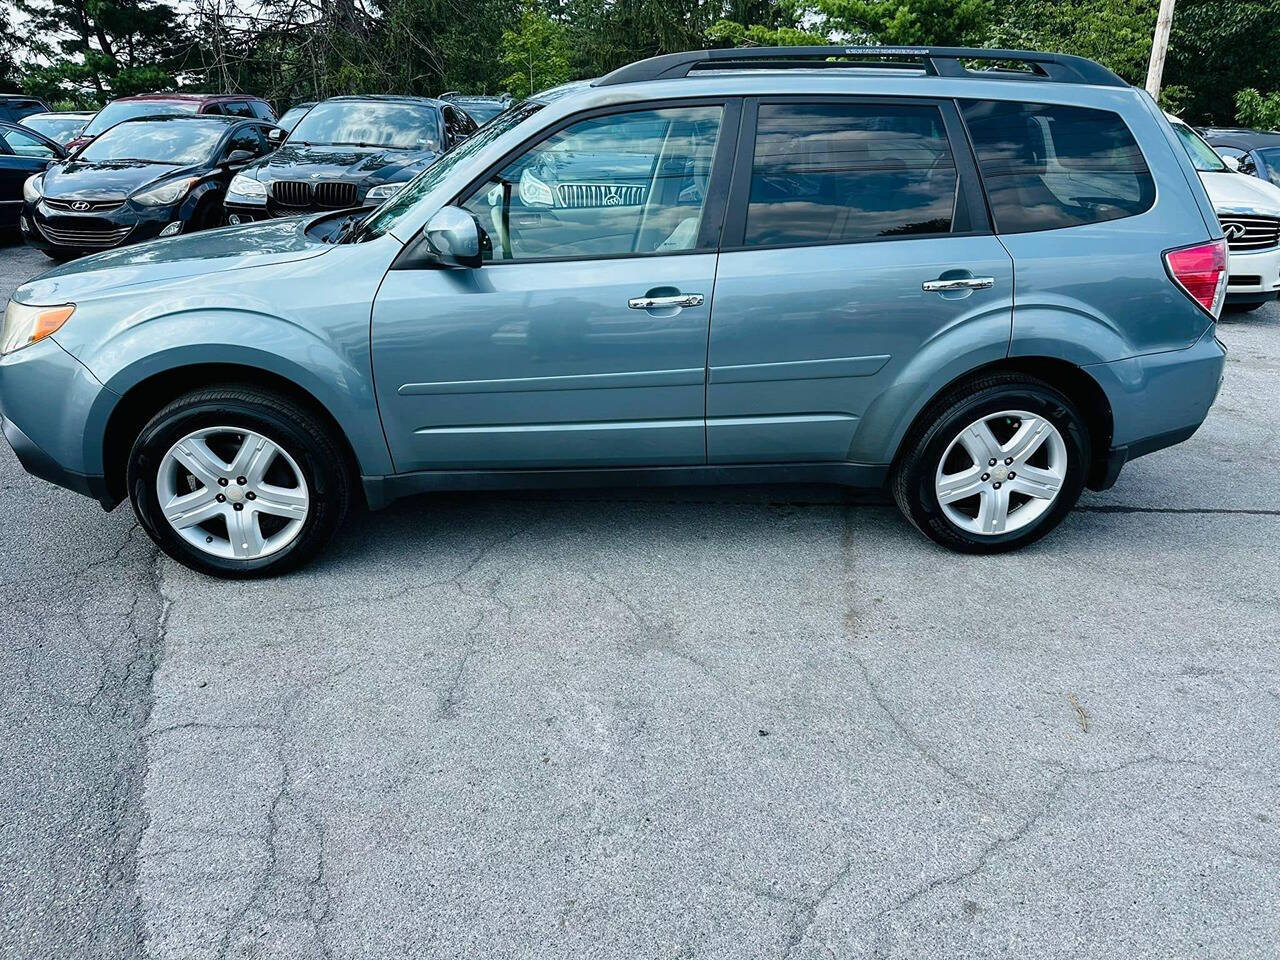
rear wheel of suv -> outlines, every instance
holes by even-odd
[[[906,517],[929,538],[953,550],[974,553],[995,553],[1023,547],[1050,532],[1076,503],[1082,491],[1090,457],[1090,439],[1085,421],[1068,397],[1044,381],[1018,374],[992,374],[949,391],[930,406],[901,455],[891,480],[893,496]]]
[[[242,578],[274,575],[296,567],[313,557],[337,530],[349,506],[351,479],[346,459],[330,429],[318,416],[286,397],[269,391],[233,385],[200,390],[184,395],[161,409],[138,434],[129,457],[127,480],[131,502],[142,525],[168,556],[189,567],[222,578]]]

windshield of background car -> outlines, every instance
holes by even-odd
[[[330,101],[317,104],[298,123],[289,136],[288,142],[315,145],[340,145],[440,151],[441,134],[438,110],[420,104],[369,101]]]
[[[60,144],[64,145],[78,134],[85,126],[85,118],[78,117],[39,116],[22,119],[22,125],[38,132]]]
[[[276,125],[287,131],[291,131],[308,111],[312,108],[309,106],[295,106],[286,111],[284,115],[280,118]]]
[[[135,120],[113,127],[84,147],[76,156],[77,160],[98,162],[129,161],[182,165],[206,163],[212,159],[213,151],[227,130],[227,124],[214,120]]]
[[[198,113],[199,103],[192,101],[115,101],[105,107],[88,123],[83,132],[85,136],[96,136],[122,121],[140,117],[191,114]]]
[[[1210,145],[1185,123],[1171,121],[1173,128],[1183,143],[1191,159],[1196,170],[1202,172],[1228,172],[1229,168],[1217,153]]]
[[[392,198],[373,211],[360,234],[362,238],[372,239],[386,232],[439,183],[461,164],[465,164],[499,137],[541,109],[543,104],[533,101],[526,101],[506,111],[424,170]]]
[[[1280,187],[1280,147],[1269,147],[1260,149],[1255,152],[1265,166],[1266,179]]]
[[[476,102],[458,101],[458,105],[479,125],[483,125],[506,109],[507,104],[490,102]]]

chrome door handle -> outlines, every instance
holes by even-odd
[[[926,292],[946,292],[962,290],[974,290],[989,289],[994,286],[996,280],[992,277],[968,277],[962,278],[935,279],[923,282],[922,289]]]
[[[629,308],[640,310],[657,309],[677,307],[694,307],[701,306],[704,302],[704,294],[679,294],[668,296],[631,298],[628,302]]]

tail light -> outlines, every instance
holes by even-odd
[[[1170,276],[1185,293],[1216,319],[1220,314],[1226,293],[1228,276],[1228,256],[1226,239],[1220,239],[1169,251],[1163,255]]]

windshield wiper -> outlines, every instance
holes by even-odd
[[[367,212],[358,212],[351,214],[344,218],[340,227],[326,242],[336,245],[345,243],[349,241],[354,242],[359,238],[359,228],[364,222],[372,211]]]

